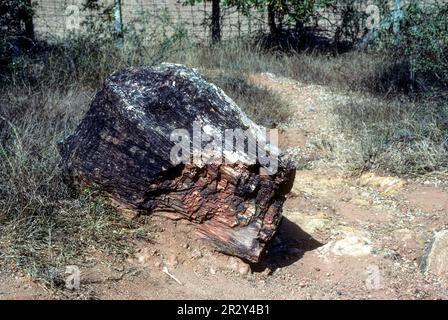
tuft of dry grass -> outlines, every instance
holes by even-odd
[[[318,84],[327,86],[336,90],[341,90],[347,92],[359,92],[364,94],[383,95],[395,95],[398,93],[409,90],[407,79],[411,76],[407,73],[406,68],[400,61],[391,61],[386,55],[382,54],[362,52],[349,52],[339,55],[303,54],[286,56],[284,59],[285,70],[284,74],[289,77],[300,81],[306,83]]]
[[[235,72],[222,72],[214,73],[209,71],[205,71],[209,81],[214,83],[225,91],[248,116],[254,121],[259,124],[269,128],[274,128],[281,124],[286,123],[291,116],[291,110],[287,102],[266,87],[262,87],[252,84],[248,78],[249,75]]]
[[[346,168],[357,171],[378,170],[400,175],[418,175],[447,170],[448,164],[448,105],[443,98],[427,98],[415,101],[404,98],[387,100],[370,97],[360,97],[352,96],[345,102],[338,104],[332,109],[334,129],[334,136],[331,140],[333,145],[333,154],[339,163],[344,163]]]
[[[22,87],[0,91],[0,263],[3,268],[18,269],[50,288],[56,290],[64,288],[65,265],[83,265],[86,258],[93,253],[111,256],[115,259],[123,259],[132,252],[132,237],[139,230],[137,226],[121,217],[119,213],[109,205],[103,196],[87,189],[77,198],[73,198],[63,181],[58,167],[59,157],[56,144],[75,127],[87,106],[93,91],[78,86],[65,91],[41,87],[39,92],[34,88]]]
[[[216,69],[223,70],[228,73],[252,73],[269,72],[299,81],[304,83],[324,85],[334,89],[343,91],[395,96],[400,93],[407,93],[411,89],[409,80],[411,76],[404,61],[391,60],[387,54],[371,52],[349,52],[341,54],[309,52],[281,52],[265,49],[256,43],[244,39],[237,41],[226,41],[215,47],[205,46],[196,46],[169,57],[171,60],[189,65],[206,69]]]

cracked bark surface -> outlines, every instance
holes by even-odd
[[[262,133],[261,128],[251,121],[222,90],[207,81],[197,72],[180,65],[164,64],[153,68],[142,67],[124,69],[113,74],[105,80],[103,87],[95,96],[86,115],[76,130],[60,144],[61,166],[66,182],[75,189],[81,190],[87,186],[98,188],[106,193],[117,203],[143,214],[158,213],[174,219],[187,219],[197,225],[197,232],[222,252],[240,257],[253,262],[258,262],[265,246],[274,235],[281,220],[282,207],[286,194],[291,190],[295,170],[290,162],[280,156],[276,173],[271,175],[262,174],[261,163],[246,164],[243,154],[235,163],[183,164],[173,164],[170,159],[170,152],[176,142],[169,140],[173,130],[183,128],[193,135],[193,121],[222,132],[226,129],[241,128],[248,131],[248,139],[257,139]]]

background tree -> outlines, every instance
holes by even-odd
[[[0,30],[3,37],[24,37],[32,41],[34,40],[34,31],[33,18],[34,12],[31,0],[2,0],[0,3]]]
[[[220,0],[212,0],[212,6],[211,27],[211,31],[212,43],[215,44],[220,42],[221,40],[221,7]]]
[[[319,16],[319,10],[334,4],[338,0],[226,0],[226,5],[237,7],[240,12],[246,15],[250,15],[252,10],[262,10],[266,9],[267,13],[267,22],[271,36],[275,39],[280,37],[285,25],[290,26],[292,25],[298,35],[298,39],[303,39],[305,34],[305,26],[310,23],[310,21]]]
[[[18,56],[22,53],[27,51],[32,48],[35,41],[33,18],[34,12],[31,0],[0,0],[0,67],[7,65],[12,61],[13,57]]]
[[[211,36],[212,44],[216,44],[220,42],[221,40],[221,0],[211,0],[212,4],[212,12],[210,18],[210,24]],[[210,1],[208,0],[186,0],[183,5],[193,5],[197,3],[201,3],[203,1]]]

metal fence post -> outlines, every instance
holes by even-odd
[[[115,0],[114,5],[114,24],[115,28],[116,44],[117,47],[122,48],[123,46],[124,41],[123,36],[122,15],[121,4],[121,0]]]
[[[393,43],[395,46],[398,42],[398,36],[400,29],[400,21],[403,16],[403,14],[401,8],[401,0],[395,0],[395,6],[392,17],[392,23],[393,39]]]

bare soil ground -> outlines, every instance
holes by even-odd
[[[251,266],[238,259],[220,254],[197,239],[190,224],[184,221],[173,221],[157,216],[150,217],[148,222],[154,225],[156,230],[152,241],[143,240],[135,244],[136,254],[120,264],[107,257],[92,265],[81,266],[81,290],[77,292],[51,291],[19,273],[0,272],[0,299],[96,298],[103,299],[363,299],[448,299],[448,282],[420,271],[419,260],[427,243],[434,231],[448,224],[448,187],[436,179],[416,181],[367,172],[357,176],[349,175],[334,165],[327,165],[317,141],[326,135],[329,107],[338,98],[323,87],[305,85],[268,74],[257,74],[250,78],[253,83],[270,88],[291,103],[294,113],[293,120],[281,130],[280,144],[282,148],[302,155],[309,164],[298,170],[293,189],[284,207],[284,222],[261,266]]]

